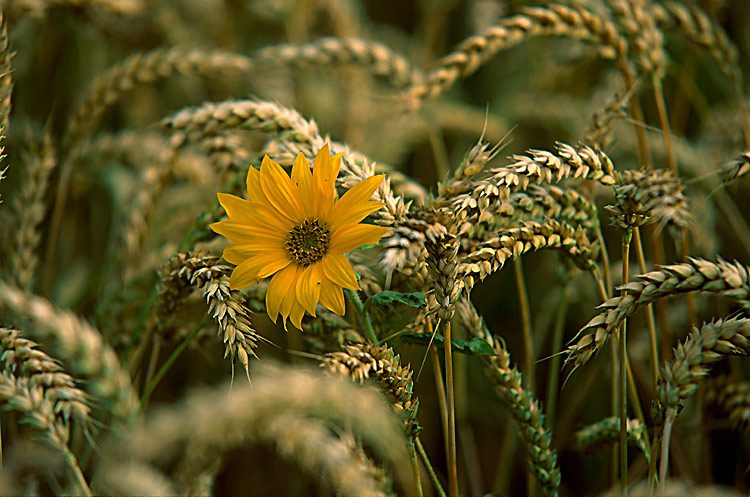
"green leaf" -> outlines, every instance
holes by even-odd
[[[391,291],[384,291],[372,296],[371,299],[372,303],[381,306],[391,306],[397,303],[404,304],[413,307],[420,308],[426,305],[426,298],[424,294],[420,292],[406,293],[402,293]]]
[[[458,339],[451,339],[452,350],[463,354],[480,356],[481,355],[495,355],[494,350],[487,341],[478,337],[476,337],[469,341]],[[396,336],[392,345],[403,343],[413,343],[427,346],[430,343],[431,335],[427,333],[411,332],[406,332]],[[436,332],[432,344],[439,348],[444,348],[444,336]]]

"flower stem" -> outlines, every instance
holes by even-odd
[[[373,327],[369,314],[366,310],[356,291],[349,289],[344,289],[345,292],[349,299],[353,303],[359,319],[363,327],[368,338],[374,346],[379,346],[379,341]]]

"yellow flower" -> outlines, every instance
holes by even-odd
[[[369,200],[383,181],[385,175],[371,176],[356,184],[340,198],[336,199],[335,184],[340,168],[342,153],[331,157],[327,143],[317,154],[312,173],[305,157],[299,153],[293,164],[291,179],[278,163],[265,156],[259,171],[250,166],[247,178],[248,201],[226,193],[218,193],[218,199],[230,218],[210,225],[212,229],[234,243],[223,251],[224,260],[237,265],[230,276],[230,289],[247,288],[272,275],[266,294],[266,308],[269,316],[275,323],[278,315],[282,315],[285,328],[287,317],[299,330],[305,310],[315,317],[315,308],[318,302],[334,312],[343,315],[345,308],[343,288],[358,290],[359,286],[354,272],[345,254],[365,244],[376,243],[388,228],[359,223],[367,216],[382,207],[385,203]]]

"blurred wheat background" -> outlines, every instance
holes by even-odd
[[[750,4],[745,0],[428,0],[408,2],[333,0],[3,0],[0,34],[0,122],[4,152],[0,168],[0,432],[1,448],[0,495],[228,495],[463,496],[746,495],[750,490],[750,364],[741,356],[750,352],[750,120],[747,77],[750,66]],[[362,288],[341,317],[324,309],[303,318],[301,331],[271,323],[265,307],[266,282],[241,291],[229,288],[232,266],[220,258],[227,241],[208,227],[225,216],[216,192],[246,196],[245,177],[266,155],[288,167],[300,152],[311,162],[325,144],[344,155],[337,186],[340,194],[368,175],[387,174],[374,199],[386,203],[369,221],[390,228],[380,242],[349,254]]]

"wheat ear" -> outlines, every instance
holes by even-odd
[[[21,422],[28,425],[42,433],[42,440],[50,446],[62,453],[67,464],[73,473],[82,493],[88,496],[93,495],[75,457],[68,447],[69,427],[66,419],[62,416],[56,414],[54,402],[45,396],[45,389],[39,385],[33,386],[29,378],[17,378],[7,372],[0,372],[0,401],[10,409],[18,412],[22,415]]]
[[[620,417],[609,417],[585,427],[574,434],[576,445],[580,450],[587,450],[607,444],[618,442],[620,435]],[[638,447],[643,453],[648,463],[651,457],[645,440],[646,428],[638,419],[627,419],[627,436],[628,444]]]
[[[720,408],[723,412],[728,413],[730,421],[735,428],[746,428],[750,422],[750,382],[737,380],[733,381],[725,377],[715,383],[706,390],[706,400],[712,402]]]
[[[747,175],[750,171],[750,150],[746,150],[730,161],[722,167],[719,173],[720,176],[724,185],[727,185]]]
[[[253,385],[236,385],[228,395],[227,387],[196,392],[180,405],[162,409],[149,418],[144,426],[127,434],[126,439],[117,444],[121,455],[147,461],[163,460],[170,454],[184,453],[186,457],[182,464],[182,475],[191,468],[196,475],[211,467],[217,455],[251,440],[275,443],[283,453],[298,459],[304,467],[330,478],[350,495],[357,495],[357,491],[366,492],[360,495],[381,495],[376,482],[368,474],[348,446],[344,449],[332,441],[330,431],[313,418],[330,420],[343,426],[347,426],[379,455],[396,466],[406,464],[406,455],[403,449],[403,434],[396,417],[380,394],[319,372],[267,366],[254,375]]]
[[[26,157],[26,176],[20,190],[14,198],[12,203],[17,219],[15,234],[15,245],[10,257],[13,276],[16,283],[19,287],[29,290],[32,284],[35,270],[39,261],[38,251],[41,235],[38,228],[45,216],[46,204],[45,196],[47,191],[50,176],[57,163],[54,149],[49,135],[45,135],[45,139],[40,148]]]
[[[26,293],[0,281],[0,308],[4,308],[32,324],[24,330],[34,339],[49,345],[58,357],[71,367],[71,371],[78,377],[87,377],[86,387],[96,398],[108,401],[110,411],[117,419],[132,420],[138,409],[138,405],[129,374],[123,369],[117,356],[113,349],[105,343],[100,333],[84,320],[76,317],[73,313],[55,308],[50,302],[43,298]]]
[[[589,360],[607,341],[615,328],[626,318],[634,313],[637,309],[662,297],[694,291],[705,292],[726,296],[747,304],[750,291],[748,268],[740,263],[730,263],[721,259],[716,263],[702,259],[690,258],[687,262],[662,267],[658,270],[640,275],[633,281],[617,289],[626,291],[625,295],[611,298],[599,306],[603,310],[582,328],[575,343],[569,346],[566,364],[573,363],[573,371]]]
[[[463,321],[470,336],[484,339],[495,350],[495,355],[482,355],[481,357],[486,366],[487,374],[495,387],[496,392],[505,403],[518,425],[521,436],[525,443],[530,466],[542,487],[548,495],[557,496],[561,478],[560,470],[557,463],[557,454],[551,447],[552,434],[545,427],[544,415],[539,403],[534,397],[533,393],[524,388],[521,373],[511,365],[510,356],[500,340],[495,339],[471,302],[465,296],[457,303],[457,310]]]
[[[530,38],[556,36],[590,41],[600,47],[603,56],[610,58],[620,57],[625,51],[626,45],[611,22],[587,10],[554,4],[546,7],[524,9],[523,14],[503,19],[496,25],[462,42],[456,50],[440,59],[434,68],[426,75],[424,83],[413,87],[406,94],[407,100],[416,107],[422,100],[440,95],[453,85],[460,78],[470,75],[501,51],[516,45]]]

